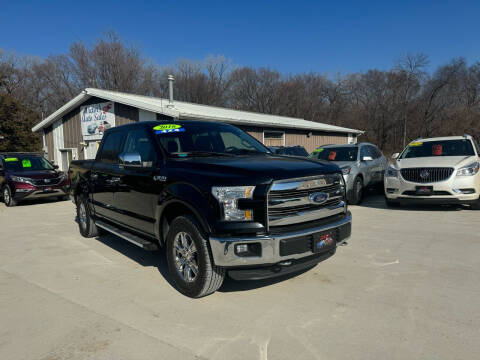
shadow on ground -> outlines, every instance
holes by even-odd
[[[404,204],[397,208],[391,207],[390,208],[385,205],[384,195],[380,195],[376,194],[375,195],[369,194],[363,200],[363,202],[356,206],[361,207],[379,209],[387,209],[393,211],[459,211],[461,210],[470,211],[470,207],[458,204],[440,205]]]
[[[24,200],[18,203],[17,203],[16,207],[31,206],[53,203],[59,202],[70,201],[69,199],[61,199],[61,200],[54,197],[53,198],[33,199]],[[2,198],[1,203],[5,206],[3,203],[3,199]]]
[[[165,249],[161,249],[156,251],[146,251],[112,234],[105,234],[94,238],[98,241],[127,257],[144,267],[155,267],[171,287],[175,288],[175,284],[170,276],[165,253]],[[224,292],[229,292],[246,291],[272,285],[284,281],[288,280],[310,270],[313,267],[297,272],[270,279],[260,280],[237,281],[232,279],[227,274],[223,286],[217,291]]]

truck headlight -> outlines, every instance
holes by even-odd
[[[457,172],[456,176],[472,176],[478,173],[480,165],[479,162],[475,162],[468,165],[457,170]]]
[[[253,219],[253,214],[252,210],[244,210],[238,209],[238,199],[251,199],[255,188],[255,186],[235,186],[233,187],[212,187],[212,193],[219,203],[223,213],[223,219],[229,221],[248,221]]]
[[[389,166],[385,173],[385,177],[399,178],[398,177],[398,170],[390,166]]]
[[[11,180],[15,182],[22,183],[32,184],[33,186],[32,179],[28,178],[15,176],[10,176]]]

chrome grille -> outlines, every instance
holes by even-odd
[[[40,179],[31,179],[33,185],[40,186],[49,186],[56,185],[61,182],[61,177],[57,177],[59,178]]]
[[[407,181],[418,183],[427,183],[438,182],[446,180],[452,175],[454,170],[453,168],[435,167],[427,167],[423,168],[409,168],[401,169],[401,174],[403,178]]]
[[[345,208],[343,179],[340,174],[331,174],[309,178],[285,180],[274,182],[269,192],[267,200],[268,206],[268,223],[270,228],[272,227],[296,224],[316,220],[344,212]],[[321,198],[321,202],[316,201],[318,196]]]

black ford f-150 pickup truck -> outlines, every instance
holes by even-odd
[[[70,166],[71,196],[76,204],[80,233],[87,238],[97,236],[103,229],[148,250],[153,250],[165,245],[169,270],[178,289],[190,297],[200,297],[213,293],[222,285],[226,272],[234,279],[264,279],[312,267],[335,253],[337,247],[351,236],[351,216],[345,200],[345,187],[341,171],[337,166],[311,160],[272,154],[266,147],[248,134],[233,126],[225,124],[192,120],[170,122],[143,122],[116,127],[106,130],[95,160],[73,161]]]

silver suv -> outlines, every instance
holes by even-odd
[[[334,145],[327,145],[319,147],[310,154],[310,158],[332,162],[339,166],[342,170],[346,185],[348,202],[351,204],[357,204],[362,201],[364,189],[368,187],[377,187],[383,191],[383,177],[388,164],[387,160],[380,150],[374,145],[369,143],[360,143],[356,144]]]

